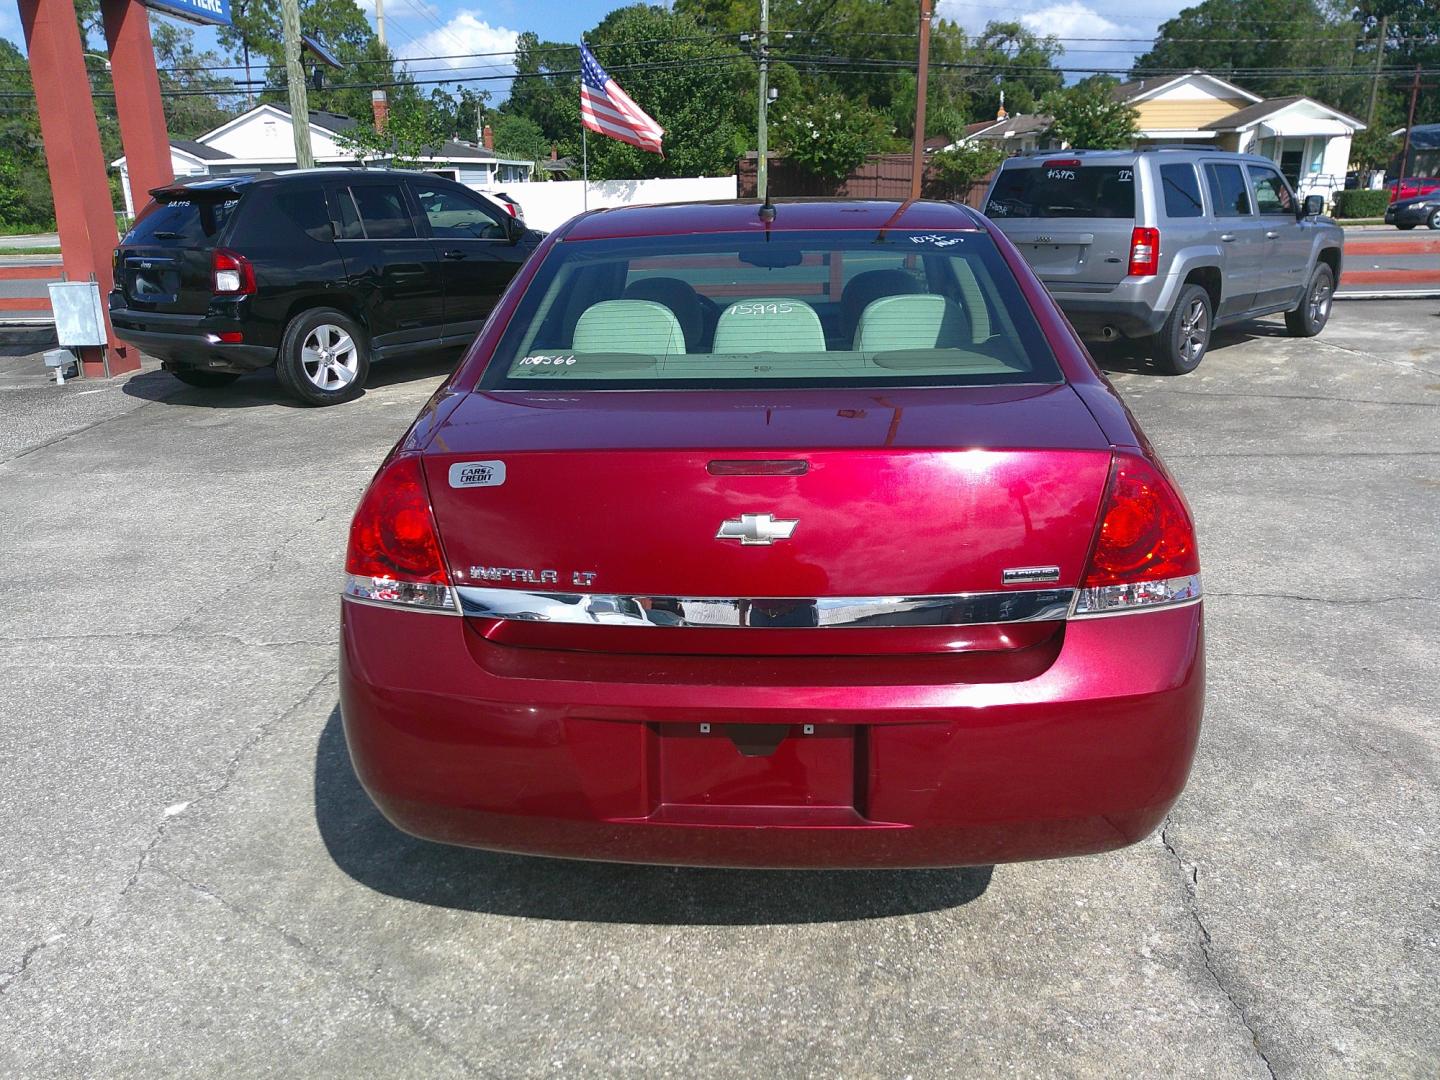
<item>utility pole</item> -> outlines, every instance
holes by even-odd
[[[932,14],[932,0],[920,0],[919,45],[918,50],[915,124],[912,159],[912,174],[910,199],[920,199],[925,164],[924,159],[925,125],[930,39],[930,25]]]
[[[280,0],[287,82],[297,167],[303,169],[314,168],[314,162],[308,117],[308,100],[307,89],[301,62],[301,33],[298,0]]]
[[[1414,120],[1419,92],[1422,87],[1420,82],[1421,70],[1421,65],[1417,62],[1412,82],[1409,109],[1403,147],[1401,157],[1401,178],[1408,176],[1410,163],[1411,134],[1414,124]]]
[[[1382,62],[1386,46],[1388,23],[1388,14],[1381,17],[1378,29],[1378,36],[1375,61],[1366,119],[1367,127],[1373,126],[1382,66]]]
[[[375,0],[376,30],[378,42],[382,49],[386,47],[386,38],[384,8],[384,0]]]
[[[763,204],[768,202],[768,141],[767,120],[768,98],[768,52],[769,0],[761,0],[759,40],[758,114],[757,129],[757,195]]]

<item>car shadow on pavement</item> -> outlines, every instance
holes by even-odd
[[[315,817],[325,847],[339,868],[361,884],[385,894],[425,904],[472,912],[557,920],[664,925],[737,925],[853,921],[948,909],[977,900],[989,887],[993,866],[948,870],[846,871],[731,870],[615,864],[501,854],[432,843],[409,836],[390,825],[369,800],[353,771],[337,706],[329,716],[316,750]]]
[[[1085,343],[1098,366],[1105,372],[1147,375],[1159,377],[1176,377],[1159,369],[1152,358],[1149,345],[1143,341],[1128,339],[1110,343],[1094,341]],[[1221,328],[1215,331],[1206,355],[1218,354],[1231,347],[1261,338],[1288,337],[1284,322],[1252,321]]]
[[[272,366],[245,375],[228,386],[211,389],[194,388],[184,385],[167,372],[155,371],[133,377],[122,387],[125,394],[147,400],[192,407],[221,409],[272,406],[299,409],[315,408],[296,399],[280,383]],[[438,379],[451,373],[457,366],[461,354],[449,351],[387,360],[373,365],[370,370],[366,392],[393,385],[428,379]]]

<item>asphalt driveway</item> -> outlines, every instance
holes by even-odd
[[[852,873],[717,872],[565,863],[439,848],[397,834],[370,807],[349,768],[335,702],[337,592],[348,516],[372,470],[441,377],[444,365],[388,366],[360,402],[323,411],[292,408],[268,373],[215,393],[185,389],[155,370],[112,383],[42,386],[29,361],[0,360],[0,1075],[20,1077],[301,1075],[1434,1076],[1440,1069],[1440,393],[1440,321],[1434,301],[1343,303],[1322,339],[1296,342],[1274,321],[1226,335],[1193,376],[1160,378],[1138,354],[1107,354],[1117,384],[1184,485],[1200,522],[1206,578],[1211,696],[1193,780],[1162,834],[1110,856],[954,872]]]

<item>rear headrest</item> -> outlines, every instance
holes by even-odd
[[[956,348],[970,344],[967,323],[961,309],[949,298],[934,294],[884,297],[869,304],[862,314],[855,338],[854,349],[861,352],[876,352],[921,349]]]
[[[825,352],[826,346],[823,329],[818,315],[808,303],[790,298],[763,297],[736,302],[723,310],[716,327],[712,353],[801,352]]]
[[[674,314],[665,305],[649,300],[622,299],[599,302],[586,309],[577,321],[572,340],[573,351],[584,353],[638,353],[658,356],[685,354],[684,334]]]
[[[912,273],[899,269],[885,269],[868,271],[858,274],[845,285],[841,298],[842,326],[843,341],[851,340],[858,326],[860,316],[869,304],[882,297],[913,294],[923,291],[921,286]]]
[[[698,348],[703,335],[704,311],[701,300],[693,287],[688,283],[678,278],[664,277],[651,277],[634,280],[623,291],[626,299],[648,300],[662,304],[674,314],[681,326],[688,350]]]

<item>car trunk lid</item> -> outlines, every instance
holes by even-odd
[[[722,629],[738,601],[749,601],[743,620],[788,631],[787,651],[819,647],[796,638],[821,636],[837,652],[889,650],[856,645],[854,629],[817,628],[789,601],[816,597],[889,606],[907,598],[1075,587],[1081,575],[1109,470],[1110,448],[1088,411],[1068,385],[894,390],[878,394],[855,391],[472,394],[456,407],[425,451],[425,471],[446,560],[456,585],[495,589],[706,601],[687,605],[686,618],[716,622],[716,630],[667,629],[662,638],[610,635],[625,648],[675,649],[676,635],[752,652],[753,631]],[[957,633],[953,627],[917,629],[888,628],[909,649],[1024,646],[1037,635]],[[635,622],[620,609],[590,627],[511,625],[505,633],[516,642],[574,647],[574,630]],[[1054,567],[1054,574],[1007,582],[1006,571]]]

